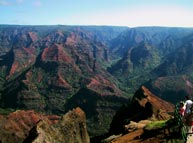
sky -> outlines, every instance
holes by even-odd
[[[30,25],[59,25],[57,24],[66,25],[102,25],[125,26],[131,27],[146,26],[158,26],[181,27],[193,27],[193,0],[0,0],[0,24],[7,24]]]

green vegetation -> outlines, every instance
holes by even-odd
[[[162,129],[167,127],[167,124],[168,120],[164,120],[160,121],[153,121],[147,125],[144,129],[147,130],[153,130]]]
[[[158,136],[156,137],[162,136],[163,140],[164,138],[163,142],[168,142],[172,141],[170,142],[180,143],[184,142],[183,138],[182,138],[180,130],[180,126],[177,123],[175,119],[168,119],[170,120],[154,121],[151,123],[147,124],[145,128],[144,129],[144,137],[145,135],[147,139],[148,138],[154,136]]]
[[[159,96],[174,103],[185,94],[193,94],[191,89],[193,80],[192,67],[193,63],[192,54],[193,50],[191,33],[193,29],[152,27],[134,28],[121,27],[93,26],[13,26],[0,25],[0,107],[11,108],[35,109],[44,112],[58,114],[62,114],[72,107],[80,106],[85,110],[89,120],[89,130],[97,133],[93,128],[97,129],[101,133],[107,130],[111,119],[115,112],[127,99],[120,100],[117,96],[132,98],[134,92],[142,85],[146,84],[151,91]],[[10,111],[8,110],[2,110],[2,114]],[[184,36],[188,36],[185,41]]]

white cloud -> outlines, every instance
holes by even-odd
[[[60,23],[61,24],[67,24],[72,25],[70,24],[91,25],[108,25],[127,26],[131,27],[142,26],[162,26],[183,27],[193,27],[193,10],[183,8],[179,7],[155,7],[157,8],[149,7],[136,7],[138,8],[123,9],[119,11],[102,11],[95,13],[96,12],[86,13],[78,13],[77,15],[73,15],[70,17],[64,17],[67,19],[63,20],[61,19],[56,21]]]
[[[154,8],[140,9],[132,11],[124,16],[127,18],[127,21],[125,21],[127,24],[132,26],[139,25],[150,26],[154,25],[165,26],[174,26],[187,27],[192,26],[193,28],[193,20],[192,22],[193,16],[193,11],[191,10],[181,8],[177,7],[172,7],[174,8],[168,7],[164,7],[166,8]]]

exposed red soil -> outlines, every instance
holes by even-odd
[[[68,37],[66,41],[66,45],[72,46],[76,45],[77,41],[77,35],[73,33],[71,33],[69,37]]]
[[[120,90],[116,88],[116,86],[106,79],[101,75],[97,74],[99,75],[93,76],[95,77],[90,78],[90,81],[88,85],[86,86],[89,88],[99,93],[100,93],[101,96],[111,95],[115,95],[116,94],[117,96],[121,94],[121,91]]]
[[[8,78],[15,73],[21,71],[22,69],[27,67],[35,62],[36,56],[35,57],[36,52],[35,47],[30,47],[28,48],[23,48],[14,50],[14,63],[13,63],[10,71],[9,74]]]
[[[18,68],[19,66],[19,64],[16,60],[12,65],[11,69],[9,73],[9,76],[13,75]]]
[[[170,112],[174,112],[174,105],[168,102],[163,100],[156,96],[152,93],[144,86],[142,86],[139,90],[140,92],[134,96],[133,100],[137,101],[141,107],[145,108],[147,104],[145,103],[150,102],[153,108],[153,112],[152,119],[155,120],[167,120],[173,117],[167,113]],[[165,137],[166,136],[164,135],[169,133],[167,129],[164,129],[163,133],[161,132],[155,136],[150,136],[146,138],[144,138],[143,133],[144,133],[143,126],[141,126],[141,128],[139,122],[138,121],[137,126],[139,126],[139,128],[136,129],[136,131],[134,127],[134,131],[129,132],[129,133],[115,139],[110,143],[157,143],[164,142]],[[134,108],[135,108],[135,106],[131,106]],[[125,127],[128,126],[127,124]],[[137,112],[136,114],[138,114]],[[149,119],[151,119],[150,117]],[[144,95],[141,95],[142,94]]]
[[[59,74],[58,77],[57,84],[60,86],[68,88],[72,88],[71,87],[63,77]]]
[[[72,61],[73,61],[71,57],[67,54],[62,46],[63,45],[55,44],[50,47],[45,48],[42,54],[42,60],[45,61],[58,61],[68,63],[72,63]]]
[[[34,110],[23,111],[25,110],[19,110],[12,113],[11,113],[7,116],[0,116],[0,124],[1,128],[7,131],[7,132],[14,133],[20,138],[24,138],[28,133],[34,125],[36,125],[38,121],[43,120],[47,120],[50,124],[57,123],[57,121],[61,119],[61,117],[60,116],[52,115],[42,115],[33,111]]]
[[[140,143],[141,142],[140,139],[135,139],[138,138],[143,134],[143,129],[140,129],[135,131],[120,137],[119,137],[111,142],[112,143]]]
[[[39,39],[38,38],[35,32],[29,32],[29,35],[32,41],[35,42]]]
[[[93,78],[91,78],[91,82],[86,86],[89,87],[96,86],[100,84],[101,84],[97,79]]]
[[[169,83],[174,80],[176,81],[177,80],[182,83],[184,83],[183,87],[181,84],[177,84],[173,85],[175,86],[176,91],[184,90],[190,95],[192,95],[193,93],[193,85],[187,76],[183,75],[182,77],[177,78],[177,79],[171,76],[172,77],[161,77],[157,78],[154,84],[154,85],[157,89],[162,90],[164,89],[166,85],[165,83]]]
[[[62,31],[58,30],[57,33],[59,36],[64,37],[64,35]]]
[[[30,56],[34,56],[35,58],[36,51],[35,47],[31,47],[27,48],[23,48],[26,53]]]
[[[85,118],[85,112],[84,114],[83,110],[80,110],[82,109],[78,107],[74,109],[73,108],[73,112],[81,117],[82,119]]]
[[[45,61],[57,61],[57,55],[55,54],[59,51],[54,47],[49,47],[45,48],[42,54],[42,60]]]
[[[69,36],[67,38],[65,44],[69,46],[75,47],[79,45],[77,44],[83,44],[84,42],[84,37],[87,36],[89,37],[90,35],[89,36],[88,33],[83,32],[79,29],[78,28],[76,32],[71,32]],[[88,35],[83,35],[85,36],[81,35],[84,33],[85,34],[86,34]]]
[[[58,49],[58,59],[59,61],[63,61],[67,63],[72,63],[72,61],[73,61],[71,57],[67,54],[62,46],[63,45],[56,44],[56,45]]]
[[[146,102],[146,100],[151,103],[154,107],[154,108],[166,111],[167,112],[173,112],[174,110],[174,105],[164,100],[163,100],[160,98],[151,93],[146,87],[143,86],[141,87],[144,93],[144,95],[147,95],[147,98],[146,98],[140,102],[143,107],[145,107],[144,103],[142,102]]]
[[[29,70],[26,74],[26,80],[24,80],[22,81],[26,84],[30,84],[30,82],[31,81],[27,80],[31,78],[33,73],[30,71]]]

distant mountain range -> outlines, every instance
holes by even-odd
[[[91,135],[95,135],[106,132],[116,111],[123,103],[128,103],[137,89],[143,84],[156,95],[170,102],[175,103],[183,99],[185,95],[191,95],[193,92],[193,61],[192,57],[193,51],[193,28],[144,27],[135,28],[121,27],[99,26],[28,26],[6,25],[0,25],[0,107],[4,109],[8,108],[19,109],[34,109],[42,112],[58,114],[62,114],[75,107],[79,106],[86,112],[89,131]]]

